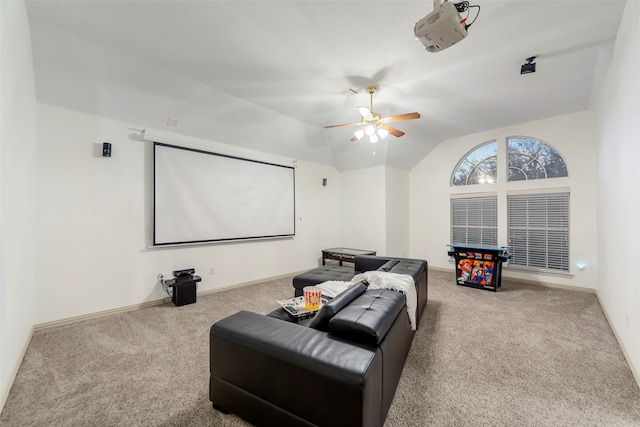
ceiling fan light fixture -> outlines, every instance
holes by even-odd
[[[375,132],[375,128],[371,125],[367,125],[364,130],[365,134],[366,134],[370,136],[374,134]]]
[[[324,126],[325,129],[352,126],[358,126],[358,130],[354,132],[351,141],[357,141],[367,135],[371,143],[375,143],[381,139],[384,139],[390,134],[396,137],[401,137],[406,133],[388,125],[388,123],[416,119],[420,118],[420,114],[415,112],[385,117],[373,110],[373,95],[378,89],[374,86],[370,86],[366,89],[370,96],[370,107],[360,106],[356,107],[360,113],[361,119],[359,122],[330,125]]]

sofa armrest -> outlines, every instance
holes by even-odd
[[[211,381],[210,398],[215,403],[225,408],[224,393],[216,391],[216,381],[223,381],[230,384],[244,392],[318,425],[367,425],[380,418],[380,402],[382,379],[382,357],[378,348],[369,349],[341,340],[332,338],[325,332],[246,311],[241,311],[214,324],[210,331],[210,363]],[[333,408],[325,412],[323,408]]]
[[[337,296],[326,303],[318,312],[308,325],[309,327],[321,330],[326,332],[329,328],[329,321],[346,306],[366,291],[367,287],[364,282],[360,282],[337,295]]]

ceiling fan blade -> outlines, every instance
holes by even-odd
[[[358,123],[352,123],[340,124],[324,126],[324,128],[330,128],[341,127],[352,126],[361,125],[361,122],[356,122]]]
[[[363,121],[369,121],[373,119],[373,116],[371,111],[369,108],[362,106],[358,106],[355,108],[357,108],[361,115],[363,119]]]
[[[394,122],[407,120],[416,119],[421,117],[419,113],[415,112],[411,113],[408,113],[384,118],[383,121],[386,123]]]
[[[404,135],[406,133],[397,129],[386,125],[383,125],[380,127],[386,130],[391,134],[397,137],[400,137]]]

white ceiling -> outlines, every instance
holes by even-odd
[[[413,25],[433,9],[432,1],[27,1],[31,27],[37,95],[39,101],[119,120],[145,127],[169,131],[299,159],[329,164],[343,171],[385,164],[408,171],[444,139],[557,115],[588,109],[600,85],[610,58],[625,1],[519,1],[471,0],[482,8],[478,19],[469,29],[469,36],[447,50],[429,54],[413,36]],[[421,119],[395,123],[407,135],[375,144],[375,154],[371,143],[349,141],[355,128],[324,129],[324,125],[360,121],[355,105],[369,105],[368,85],[380,87],[374,98],[374,109],[386,116],[418,111]],[[539,54],[536,74],[520,75],[520,66],[525,58]],[[338,93],[350,87],[359,93],[346,98]],[[168,117],[179,119],[177,127],[166,126]]]

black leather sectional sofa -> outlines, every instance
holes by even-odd
[[[367,289],[367,283],[360,282],[328,301],[313,319],[303,322],[286,321],[277,311],[267,316],[243,310],[214,324],[210,331],[210,398],[215,408],[224,412],[233,412],[256,426],[382,426],[389,410],[415,332],[411,327],[403,293],[385,289]],[[298,296],[304,286],[331,280],[349,280],[357,273],[379,270],[412,275],[417,293],[417,325],[427,303],[427,262],[423,260],[363,256],[355,258],[355,268],[327,266],[296,276],[292,282]]]

